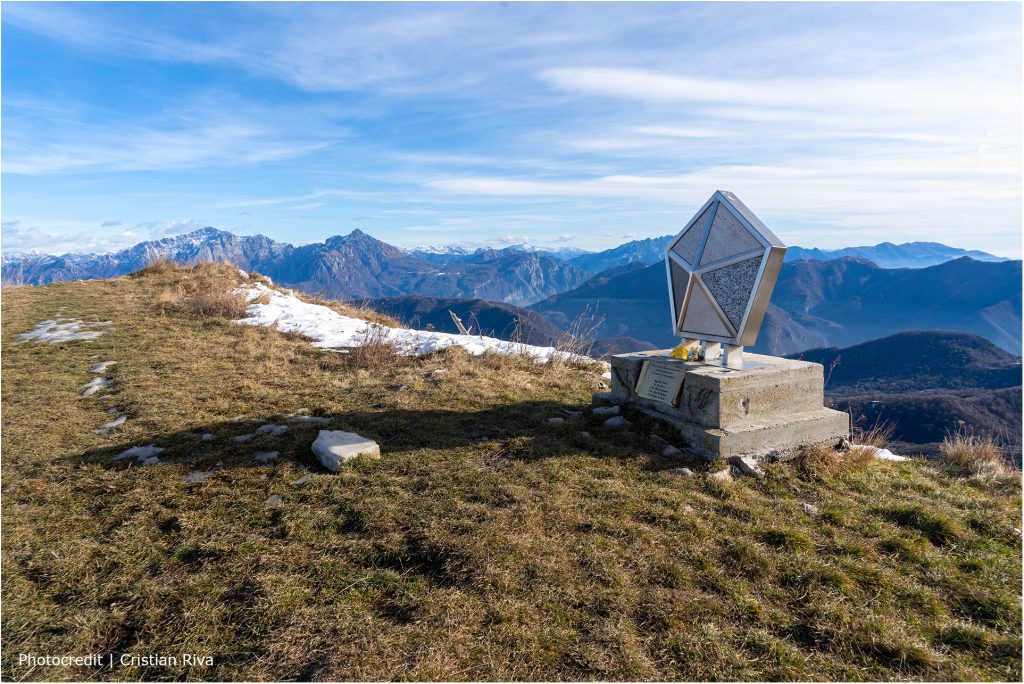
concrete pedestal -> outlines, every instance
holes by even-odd
[[[776,452],[781,457],[792,455],[799,447],[810,444],[834,444],[849,436],[849,414],[823,407],[823,369],[820,364],[745,353],[743,368],[732,368],[671,359],[668,349],[615,355],[611,359],[612,390],[604,396],[595,395],[595,402],[611,401],[651,416],[675,431],[691,451],[710,459],[742,455],[760,457]],[[636,384],[644,362],[659,357],[658,362],[680,364],[686,368],[678,407],[637,396]]]

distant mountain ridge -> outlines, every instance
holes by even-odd
[[[410,294],[439,297],[469,297],[516,304],[528,304],[581,284],[591,275],[555,257],[540,253],[509,250],[448,264],[437,264],[421,259],[358,230],[317,243],[299,246],[277,242],[261,235],[240,236],[208,227],[183,235],[146,242],[118,252],[101,255],[6,255],[2,263],[4,284],[37,285],[66,280],[115,277],[138,270],[154,259],[165,258],[187,264],[203,261],[225,262],[265,274],[287,286],[340,299],[398,296]]]
[[[966,250],[933,242],[911,242],[899,244],[884,242],[876,245],[827,250],[815,248],[791,247],[787,250],[786,261],[794,261],[802,259],[831,260],[846,257],[856,257],[868,260],[884,268],[921,268],[939,264],[966,256],[979,261],[1007,261],[1008,259],[977,250]]]
[[[911,329],[952,330],[980,335],[1006,350],[1019,354],[1021,346],[1021,261],[982,262],[966,257],[923,269],[883,269],[867,261],[848,257],[830,261],[802,260],[784,263],[754,351],[772,354],[789,354],[816,347],[847,346]],[[558,294],[530,307],[560,325],[590,308],[605,318],[600,337],[632,337],[662,346],[674,344],[663,263],[659,263],[600,281],[593,279],[575,290]]]

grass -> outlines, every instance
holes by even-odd
[[[819,469],[799,463],[768,465],[765,479],[742,478],[728,485],[674,476],[656,444],[640,432],[603,430],[596,418],[551,425],[545,419],[586,405],[601,378],[595,369],[490,355],[474,358],[457,349],[421,358],[366,359],[316,349],[297,336],[235,324],[191,306],[158,306],[163,292],[187,292],[190,273],[171,268],[134,277],[3,290],[3,599],[1,676],[6,680],[81,679],[342,679],[1020,680],[1021,673],[1020,481],[965,479],[943,467],[872,460]],[[300,408],[332,418],[329,428],[355,431],[381,442],[382,459],[356,462],[335,476],[318,469],[308,449],[320,426],[294,425],[284,436],[237,444],[231,438],[254,429],[235,415],[279,421]],[[18,666],[20,654],[197,653],[215,658],[211,667],[116,665],[111,669]],[[95,340],[55,345],[18,344],[17,335],[58,312],[84,320],[113,320],[112,331]],[[94,356],[113,361],[109,397],[78,399]],[[110,460],[121,449],[150,442],[166,447],[162,465],[147,467]],[[115,404],[131,416],[124,426],[104,436],[92,433]],[[253,449],[280,451],[275,468],[256,465]],[[205,482],[181,481],[192,470],[213,470]],[[295,488],[302,465],[312,482]],[[263,504],[274,493],[284,499],[276,508]],[[806,515],[801,503],[812,503],[821,513]]]
[[[939,448],[940,460],[947,470],[957,476],[987,480],[994,480],[1019,477],[1019,473],[1014,470],[999,444],[990,436],[975,435],[962,426],[958,430],[949,434]]]

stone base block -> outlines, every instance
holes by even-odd
[[[725,368],[711,364],[686,362],[669,358],[668,349],[612,356],[612,391],[595,397],[595,401],[614,402],[655,418],[679,434],[689,449],[708,458],[749,455],[762,456],[775,452],[784,457],[804,445],[834,443],[849,436],[849,415],[823,406],[823,367],[819,364],[754,354],[744,354],[744,368]],[[645,362],[678,364],[685,372],[677,406],[637,396],[636,385]]]

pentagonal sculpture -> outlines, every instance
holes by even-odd
[[[754,345],[787,248],[732,192],[716,191],[671,243],[665,255],[674,334],[685,339],[709,343],[707,357],[711,361],[720,353],[722,362],[733,364],[741,361],[742,346]]]

